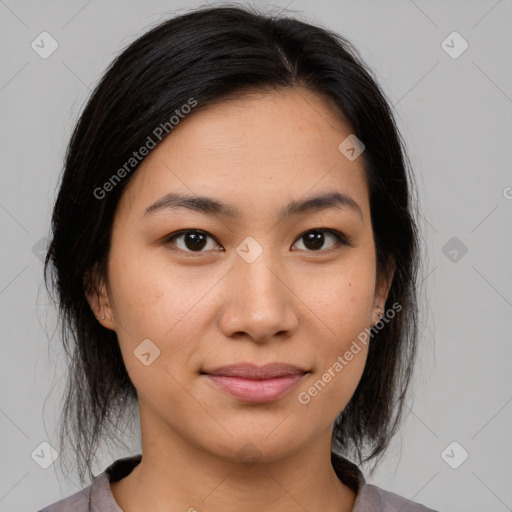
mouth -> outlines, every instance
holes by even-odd
[[[200,373],[212,384],[217,388],[242,401],[252,403],[263,403],[277,400],[285,395],[301,381],[308,371],[298,367],[281,363],[274,363],[258,367],[252,364],[242,364],[226,366],[210,370],[205,370]]]

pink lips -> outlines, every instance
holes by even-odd
[[[297,367],[280,363],[273,363],[260,367],[250,364],[231,365],[203,372],[210,382],[219,388],[245,402],[269,402],[282,397],[300,381],[307,371]]]

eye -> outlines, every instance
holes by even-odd
[[[168,244],[174,245],[184,252],[206,252],[214,248],[216,244],[213,238],[205,232],[200,230],[184,230],[180,232],[175,233],[166,239],[165,243]],[[213,242],[208,249],[208,239],[213,240]],[[174,240],[182,241],[180,243],[174,243]],[[201,251],[206,247],[207,247],[207,251]]]
[[[299,237],[298,241],[304,240],[303,245],[308,251],[318,251],[322,249],[326,250],[337,246],[338,245],[350,245],[346,237],[339,232],[335,230],[320,228],[318,229],[310,230],[306,232]],[[323,246],[326,241],[326,234],[328,239],[334,240],[327,249]],[[301,247],[299,250],[303,250]]]
[[[215,245],[220,245],[205,231],[194,229],[190,229],[174,233],[165,239],[165,244],[173,245],[182,251],[189,254],[194,253],[208,252],[215,249]],[[335,230],[324,228],[318,228],[303,233],[297,240],[302,242],[305,249],[299,248],[299,250],[306,250],[309,252],[321,252],[321,250],[328,250],[340,245],[350,245],[349,240],[341,233]],[[331,242],[326,249],[324,245],[330,238]],[[208,248],[208,239],[212,242]]]

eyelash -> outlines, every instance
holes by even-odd
[[[324,233],[332,234],[336,239],[334,246],[328,249],[310,250],[306,250],[306,252],[315,253],[326,253],[342,246],[351,246],[350,240],[347,237],[337,230],[325,228],[316,228],[305,231],[299,236],[294,243],[294,244],[307,234],[311,232]],[[220,245],[220,243],[211,235],[207,232],[199,229],[186,229],[173,233],[164,239],[164,245],[173,245],[173,240],[183,235],[191,232],[203,234],[210,238]],[[188,256],[195,257],[211,251],[193,251],[185,250],[175,247],[171,250],[175,250],[184,253]]]

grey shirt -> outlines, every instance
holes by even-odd
[[[72,495],[46,507],[38,512],[123,512],[115,500],[110,489],[110,483],[120,480],[130,473],[141,460],[142,454],[116,460],[101,473],[93,479],[91,485]],[[372,484],[367,484],[363,475],[359,468],[347,459],[333,453],[331,459],[333,467],[340,480],[356,492],[356,498],[352,512],[437,512],[431,509],[393,493],[384,490]]]

